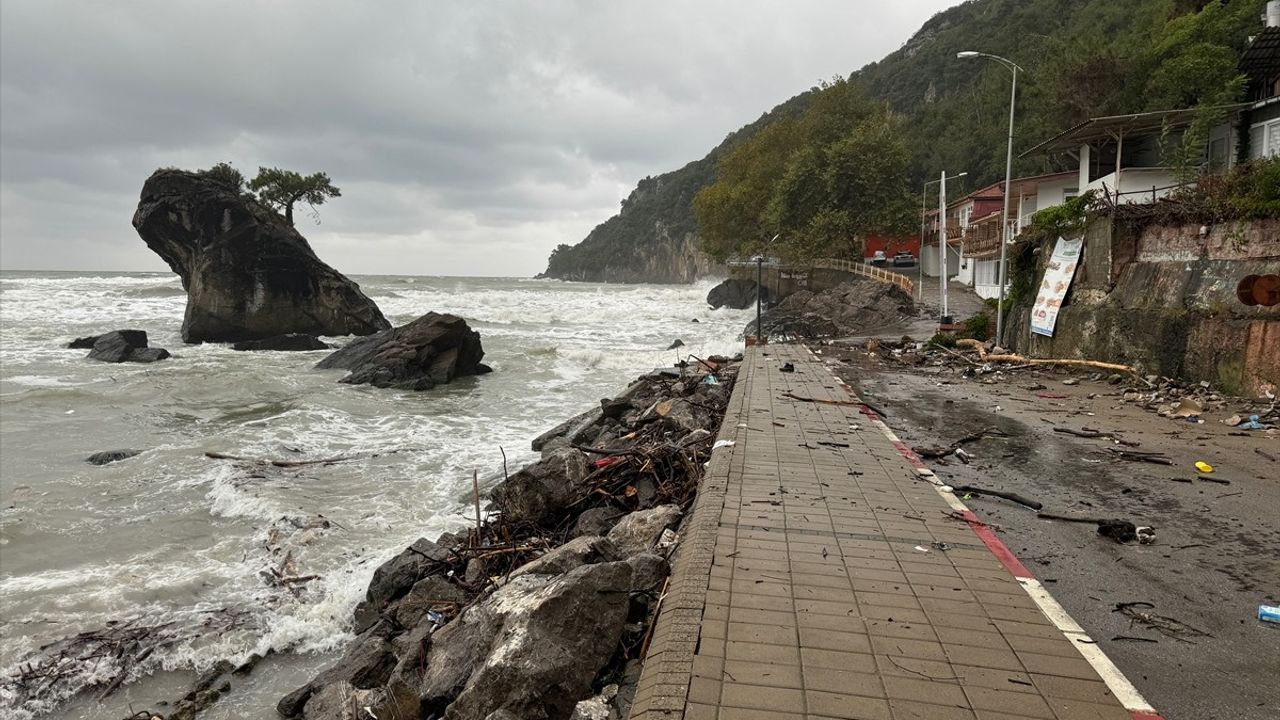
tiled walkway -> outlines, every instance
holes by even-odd
[[[799,345],[749,349],[720,437],[736,443],[716,453],[688,524],[630,717],[640,719],[787,720],[805,718],[952,720],[1129,720],[1131,716],[1083,657],[966,522],[945,516],[952,508],[851,398],[822,363]],[[788,395],[845,403],[827,404],[794,399]],[[793,373],[780,372],[787,361],[796,367]]]

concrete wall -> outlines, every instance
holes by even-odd
[[[1091,224],[1086,230],[1084,257],[1051,339],[1029,333],[1030,302],[1011,312],[1005,341],[1016,350],[1035,357],[1084,358],[1137,365],[1141,371],[1214,382],[1229,392],[1257,393],[1280,385],[1280,308],[1245,307],[1235,299],[1235,285],[1248,274],[1280,274],[1280,220],[1214,226],[1201,235],[1199,226],[1153,226],[1136,233],[1113,229],[1106,219]],[[1050,253],[1050,248],[1041,251],[1040,273]]]

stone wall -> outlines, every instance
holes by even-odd
[[[1245,275],[1280,273],[1280,220],[1269,220],[1213,226],[1152,226],[1138,230],[1115,227],[1105,218],[1091,223],[1085,232],[1084,256],[1051,338],[1029,333],[1030,302],[1011,311],[1005,341],[1015,350],[1034,357],[1084,358],[1132,364],[1144,372],[1213,382],[1228,392],[1257,393],[1280,385],[1280,308],[1246,307],[1235,298],[1235,286]],[[1051,247],[1040,251],[1039,270],[1041,278]]]

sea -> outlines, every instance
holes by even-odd
[[[275,717],[274,703],[338,657],[351,636],[351,615],[376,567],[415,540],[474,523],[473,472],[485,490],[536,457],[529,441],[539,433],[621,391],[638,374],[688,357],[738,353],[751,311],[711,310],[704,301],[712,283],[683,286],[590,284],[516,278],[353,276],[397,326],[430,311],[457,313],[479,332],[491,372],[421,393],[341,384],[343,372],[312,369],[327,352],[237,352],[222,344],[184,345],[179,336],[186,298],[177,276],[169,273],[82,273],[0,272],[0,718],[123,718],[182,697],[198,674],[223,659],[239,665],[255,654],[267,656],[251,674],[234,680],[231,694],[200,716],[208,720]],[[70,339],[125,328],[146,330],[152,345],[169,349],[174,357],[154,364],[108,364],[86,359],[86,351],[65,348]],[[110,694],[100,697],[122,669],[112,654],[119,647],[153,648]],[[85,463],[89,454],[119,449],[141,450],[136,457],[102,466]],[[76,648],[55,664],[47,659],[78,635]],[[254,461],[335,461],[280,468]],[[272,572],[312,579],[282,587]],[[237,456],[245,462],[209,458],[206,452]]]

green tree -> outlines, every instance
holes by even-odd
[[[244,175],[227,162],[220,162],[205,170],[198,172],[203,175],[237,193],[243,192],[247,184]]]
[[[909,231],[915,225],[914,206],[908,184],[910,151],[902,133],[901,122],[883,103],[871,101],[856,84],[840,79],[824,84],[810,106],[797,118],[784,118],[770,124],[723,156],[717,166],[716,181],[697,195],[694,204],[704,251],[718,259],[757,252],[761,241],[778,233],[783,237],[770,251],[792,260],[862,254],[858,236],[874,233],[895,234]]]
[[[340,188],[334,187],[326,173],[319,172],[304,176],[294,171],[277,168],[260,167],[258,175],[248,184],[249,189],[257,193],[259,200],[283,212],[286,221],[293,226],[293,208],[296,203],[303,202],[309,205],[314,211],[315,207],[324,203],[328,198],[341,196]]]

